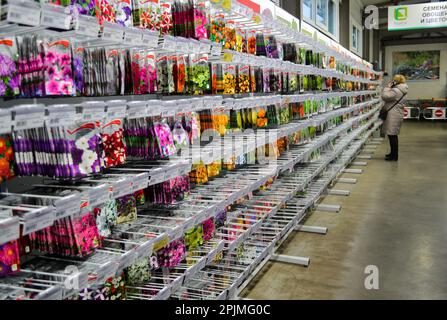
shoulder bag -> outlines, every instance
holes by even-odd
[[[379,118],[384,121],[386,121],[388,114],[388,112],[394,108],[405,96],[408,93],[403,93],[400,99],[387,110],[382,109],[379,114]],[[402,93],[402,92],[399,88],[398,90]]]

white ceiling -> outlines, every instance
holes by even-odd
[[[371,5],[382,4],[387,2],[391,3],[393,1],[379,0],[359,0],[364,6]]]
[[[364,6],[371,5],[376,5],[380,4],[384,5],[386,4],[395,5],[396,1],[392,0],[357,0],[355,1],[361,2]],[[397,3],[400,4],[413,4],[427,2],[432,2],[429,0],[398,0]]]

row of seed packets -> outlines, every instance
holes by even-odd
[[[195,235],[193,238],[190,239],[200,239],[201,238],[197,238]],[[200,194],[201,197],[204,195]],[[187,238],[185,234],[185,239]],[[191,235],[190,233],[189,235]],[[233,186],[233,188],[234,188],[234,187]],[[214,192],[213,191],[213,193],[214,193]],[[205,194],[205,196],[206,196],[206,195]],[[231,225],[230,224],[230,226],[231,226]],[[230,229],[231,231],[231,228]],[[194,230],[194,232],[195,232],[195,231]],[[185,241],[186,241],[187,240],[185,240]],[[194,240],[194,241],[195,241],[196,240]]]
[[[116,46],[94,47],[85,46],[79,42],[69,38],[62,39],[53,35],[43,36],[31,33],[0,38],[0,60],[3,65],[0,74],[0,96],[8,98],[15,97],[66,96],[68,95],[91,96],[158,93],[167,94],[193,94],[216,93],[215,86],[231,76],[236,77],[236,66],[239,85],[236,92],[216,88],[217,93],[274,92],[293,92],[299,90],[331,90],[353,86],[350,81],[359,82],[360,78],[344,75],[346,81],[332,81],[332,77],[343,78],[333,70],[320,69],[309,65],[299,65],[289,61],[283,61],[277,58],[238,53],[230,50],[225,50],[222,57],[224,63],[209,60],[210,44],[205,52],[178,49],[177,44],[185,42],[172,38],[164,38],[163,49],[169,53],[158,53],[138,46],[131,48],[117,49]],[[282,79],[278,84],[284,82],[284,85],[276,87],[272,85],[255,86],[257,74],[263,74],[263,77]],[[307,87],[309,75],[317,76],[316,86]],[[367,87],[366,82],[361,85],[356,83],[355,88]],[[303,83],[304,88],[300,88],[299,82]],[[298,74],[304,75],[302,79]]]

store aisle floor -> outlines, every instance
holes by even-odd
[[[447,299],[447,252],[446,248],[447,228],[447,123],[415,122],[405,122],[400,137],[400,158],[398,162],[387,162],[382,159],[388,151],[388,141],[384,140],[364,169],[364,173],[360,175],[345,174],[344,176],[358,178],[357,184],[336,184],[335,189],[351,189],[351,196],[327,196],[322,203],[343,205],[340,213],[322,212],[316,211],[306,220],[306,225],[325,226],[329,229],[327,236],[302,232],[293,234],[282,246],[280,253],[289,255],[310,257],[310,266],[306,267],[276,262],[267,264],[241,296],[252,299]],[[367,290],[364,285],[365,269],[370,264],[379,268],[379,290]]]

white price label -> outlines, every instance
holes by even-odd
[[[154,241],[150,240],[142,244],[136,249],[138,254],[139,259],[140,258],[147,257],[151,255],[152,255],[153,249],[153,242]]]
[[[53,286],[42,292],[38,294],[35,298],[37,300],[62,300],[63,293],[63,289],[64,288],[60,287]]]
[[[69,202],[71,203],[67,203],[62,207],[56,207],[55,212],[55,220],[60,219],[71,216],[76,216],[80,214],[80,203],[78,202]]]
[[[110,194],[108,189],[104,187],[105,188],[91,189],[89,191],[88,195],[90,207],[98,207],[106,202],[110,199]]]
[[[108,261],[108,262],[102,265],[99,269],[97,273],[98,276],[96,281],[98,285],[103,285],[107,280],[108,279],[115,276],[117,271],[118,264],[116,262],[112,261]]]
[[[113,198],[119,198],[132,193],[132,186],[130,182],[128,181],[121,183],[113,186]]]
[[[180,276],[178,277],[174,280],[171,282],[171,288],[173,289],[170,289],[174,292],[179,289],[183,282],[183,276]]]
[[[151,176],[149,181],[149,185],[152,185],[160,183],[164,181],[165,181],[165,173],[166,172],[163,171],[159,172],[151,173]]]
[[[44,5],[42,9],[42,17],[41,21],[42,25],[59,29],[63,29],[67,30],[70,28],[72,19],[70,15],[64,12],[61,12],[61,7],[57,6]]]
[[[72,286],[72,288],[78,289],[82,289],[87,287],[88,285],[88,273],[86,272],[79,272],[70,276],[64,281]]]
[[[83,110],[81,119],[85,122],[94,121],[100,121],[104,118],[105,114],[104,109],[96,107],[88,108],[90,107],[84,107]]]
[[[45,121],[46,125],[50,127],[69,126],[74,124],[76,119],[76,111],[74,107],[62,107],[61,109],[53,108],[50,106],[48,107],[49,113]]]
[[[174,229],[170,230],[169,235],[170,240],[172,240],[172,241],[180,238],[181,237],[182,237],[184,229],[183,230],[183,226],[176,226]]]
[[[170,38],[169,36],[165,36],[163,39],[163,47],[161,47],[165,50],[171,51],[177,47],[177,43]]]
[[[162,114],[162,110],[161,106],[157,106],[151,105],[152,106],[148,106],[147,115],[150,116],[160,116]]]
[[[133,104],[129,104],[129,108],[127,111],[127,118],[132,119],[145,117],[146,116],[148,112],[147,109],[147,105],[143,103],[137,103]]]
[[[12,122],[11,111],[9,110],[0,110],[0,134],[6,133],[10,133],[12,128]]]
[[[159,39],[159,35],[158,32],[153,32],[144,30],[142,37],[142,41],[144,45],[150,47],[154,48],[158,46]]]
[[[19,234],[20,228],[19,223],[19,219],[15,217],[16,218],[12,218],[4,220],[0,220],[0,245],[19,238]]]
[[[16,115],[15,119],[14,128],[15,131],[19,130],[23,130],[43,127],[44,123],[44,117],[42,114],[38,113],[33,113],[31,114],[26,114]]]
[[[218,44],[213,44],[211,47],[211,55],[214,56],[220,56],[222,53],[222,45]]]
[[[195,224],[195,219],[193,218],[188,218],[183,224],[183,228],[184,230],[188,230],[192,228],[196,223]]]
[[[171,168],[167,170],[165,174],[165,180],[169,180],[174,178],[178,176],[179,171],[178,169],[180,168]]]
[[[124,35],[124,42],[129,45],[133,45],[138,46],[143,45],[143,37],[141,31],[138,29],[136,29],[126,28]]]
[[[127,107],[125,101],[123,101],[123,102],[120,106],[119,104],[115,105],[109,105],[107,108],[107,117],[109,120],[116,119],[122,119],[126,117],[126,111]]]
[[[96,18],[90,17],[91,16],[80,15],[78,18],[78,27],[76,33],[84,36],[94,38],[98,38],[100,26],[99,25]]]
[[[177,112],[177,108],[173,107],[170,107],[168,108],[165,107],[163,108],[161,113],[162,117],[171,117],[175,116]]]
[[[36,5],[34,6],[30,3],[19,3],[11,2],[8,6],[7,20],[10,22],[15,23],[28,25],[35,26],[39,26],[41,21],[41,9]]]
[[[199,271],[198,264],[194,264],[194,265],[188,268],[185,273],[186,273],[188,277],[192,277]]]
[[[134,179],[132,182],[132,192],[134,192],[145,189],[148,187],[149,181],[149,174],[146,173],[142,173],[134,177]]]
[[[30,220],[24,222],[23,234],[26,235],[36,231],[41,230],[52,225],[53,225],[55,216],[53,211],[49,211],[49,212],[45,214],[34,219],[30,219]]]
[[[189,165],[184,165],[186,166],[182,166],[179,170],[179,171],[178,175],[181,176],[188,174],[191,170],[191,166]]]
[[[205,257],[201,258],[197,263],[197,267],[199,271],[200,270],[204,268],[205,268],[207,260],[207,257]]]
[[[159,300],[166,300],[171,296],[171,292],[172,292],[170,287],[165,287],[160,291],[154,299]]]
[[[103,27],[103,31],[102,38],[106,40],[114,41],[120,43],[123,41],[124,33],[124,28],[119,25],[105,22]]]
[[[135,262],[137,255],[136,251],[132,250],[127,252],[122,255],[119,261],[118,268],[116,269],[121,270],[129,266]]]

